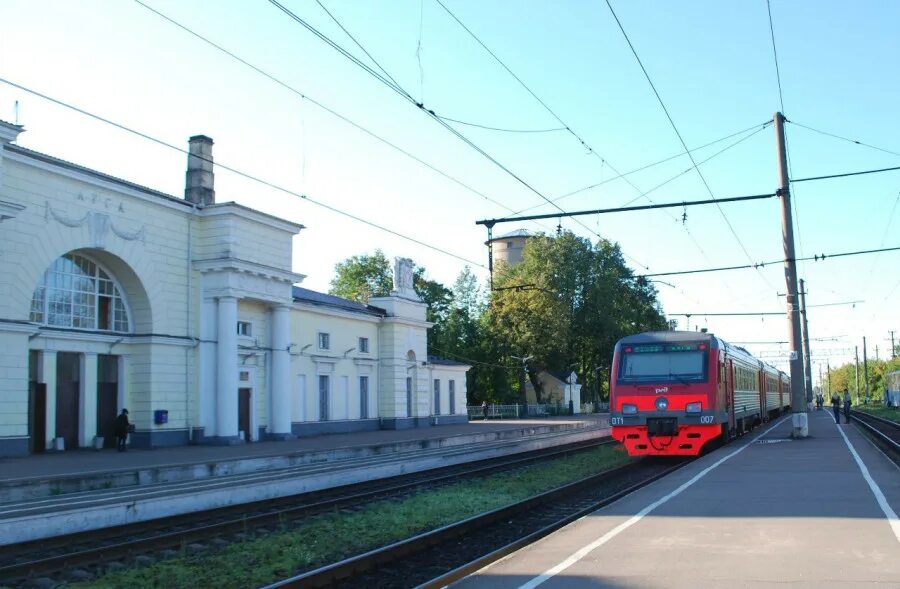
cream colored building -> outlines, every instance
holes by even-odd
[[[112,419],[125,406],[136,426],[131,445],[147,447],[196,443],[230,444],[340,431],[411,427],[466,421],[466,365],[428,357],[425,307],[412,288],[411,260],[397,259],[394,293],[364,305],[297,287],[304,277],[292,271],[292,240],[304,227],[231,202],[216,203],[211,138],[191,137],[185,197],[178,198],[18,146],[15,141],[24,128],[0,121],[0,456],[93,446],[109,438]]]

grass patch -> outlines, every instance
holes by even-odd
[[[256,539],[230,545],[213,554],[176,558],[138,569],[116,572],[91,582],[72,584],[78,588],[134,589],[182,586],[230,588],[257,587],[295,574],[300,571],[326,564],[506,505],[623,464],[630,460],[621,448],[605,446],[597,449],[550,463],[530,466],[515,472],[503,473],[480,479],[459,482],[439,489],[425,490],[402,500],[387,500],[375,502],[354,513],[334,513],[318,516],[301,527],[280,530]]]
[[[896,423],[900,423],[900,410],[892,407],[886,407],[882,405],[858,405],[853,407],[853,409],[862,412],[893,421]]]

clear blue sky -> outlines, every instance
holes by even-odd
[[[538,205],[541,199],[265,1],[145,1],[149,5],[498,202],[501,207],[413,161],[172,25],[133,1],[4,1],[0,6],[0,76],[182,147],[193,133],[212,136],[217,160],[486,266],[485,230],[473,222]],[[553,198],[680,152],[679,142],[604,1],[534,2],[448,2],[447,6],[598,154],[592,156],[569,133],[511,134],[459,126],[460,131],[546,196]],[[612,4],[686,142],[691,148],[770,120],[780,105],[765,1],[618,1]],[[898,2],[771,1],[786,115],[794,122],[900,153],[900,78],[895,74],[900,48]],[[443,116],[496,127],[544,130],[558,123],[433,0],[362,2],[321,1],[414,98]],[[561,225],[589,238],[593,231],[620,243],[637,270],[659,272],[782,259],[779,204],[773,200],[721,205],[737,239],[716,207],[691,207],[683,224],[680,210],[587,217]],[[186,157],[0,83],[0,119],[12,120],[18,99],[22,145],[174,194],[182,194]],[[814,342],[814,355],[839,365],[867,335],[871,355],[888,350],[889,329],[900,329],[900,252],[801,263],[811,306],[862,299],[856,306],[810,307],[810,335],[836,339]],[[218,201],[233,200],[307,225],[295,242],[294,269],[308,276],[303,285],[326,291],[337,261],[381,247],[388,256],[411,256],[436,279],[450,285],[465,263],[327,211],[218,169],[216,183]],[[797,253],[807,255],[900,246],[900,172],[796,185]],[[763,269],[664,278],[658,289],[666,312],[750,312],[783,310],[784,274],[777,264]],[[771,192],[777,187],[775,144],[771,126],[700,166],[716,198]],[[899,165],[900,157],[788,125],[792,175],[799,177]],[[560,201],[566,210],[619,206],[691,167],[682,157],[630,176],[633,186],[619,179]],[[788,336],[784,317],[691,319],[731,341],[784,341]],[[315,1],[283,0],[286,6],[364,61],[369,61]],[[709,198],[697,173],[692,170],[648,195],[655,203]],[[555,219],[544,223],[497,225],[498,232],[520,228],[553,231]],[[746,135],[695,152],[699,162]],[[778,343],[746,346],[763,356],[787,347]],[[552,212],[546,202],[531,212]]]

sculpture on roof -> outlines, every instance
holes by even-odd
[[[406,258],[396,257],[395,260],[393,281],[394,283],[394,293],[416,299],[419,298],[414,289],[414,263],[412,259]]]

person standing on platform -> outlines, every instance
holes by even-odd
[[[845,420],[848,425],[850,422],[850,411],[852,403],[850,394],[847,388],[845,387],[843,397],[843,404]]]
[[[115,426],[115,433],[117,440],[117,449],[120,453],[126,451],[126,443],[128,434],[132,428],[128,418],[128,410],[123,408],[120,414],[117,416]]]
[[[487,420],[488,416],[488,405],[486,400],[484,400],[482,404],[482,408],[483,418],[485,420]]]
[[[832,395],[831,400],[833,408],[834,418],[837,424],[840,424],[841,419],[840,418],[840,398],[836,391]]]

